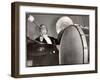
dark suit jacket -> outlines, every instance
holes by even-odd
[[[53,37],[48,36],[52,42],[52,44],[57,45],[59,44],[57,39]],[[34,40],[36,40],[40,42],[40,35],[39,37]],[[41,42],[46,43],[47,43],[45,39],[43,37],[43,41]]]

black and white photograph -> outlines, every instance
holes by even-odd
[[[36,13],[38,14],[30,13],[26,13],[26,31],[27,35],[26,33],[27,40],[26,38],[27,48],[27,58],[26,65],[27,67],[42,66],[46,66],[63,65],[71,65],[84,64],[88,64],[89,62],[89,15],[72,15],[68,14],[64,15],[54,14],[46,14]]]
[[[78,74],[93,73],[97,73],[97,7],[93,6],[70,5],[66,5],[60,4],[61,5],[55,4],[51,4],[35,3],[19,2],[15,2],[13,3],[12,4],[12,45],[11,68],[12,66],[11,71],[12,72],[11,76],[19,78],[20,77],[31,77],[48,76],[63,75]]]

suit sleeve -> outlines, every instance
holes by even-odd
[[[58,45],[59,45],[59,43],[57,39],[53,37],[50,37],[51,40],[53,44]]]

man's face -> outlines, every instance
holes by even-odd
[[[41,33],[42,35],[46,35],[47,34],[47,30],[45,26],[43,25],[41,29]]]

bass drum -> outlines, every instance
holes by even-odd
[[[60,64],[69,64],[67,65],[76,64],[84,64],[89,62],[88,55],[89,55],[88,51],[88,47],[86,38],[85,34],[80,26],[76,25],[71,25],[67,27],[65,29],[59,33],[58,38],[60,42],[59,57],[60,61],[59,59]]]
[[[39,42],[34,40],[35,41],[30,40],[32,41],[28,41],[27,46],[27,61],[26,66],[29,67],[44,66],[52,66],[60,64],[59,63],[59,52],[56,46],[56,45],[51,44],[47,44]]]

